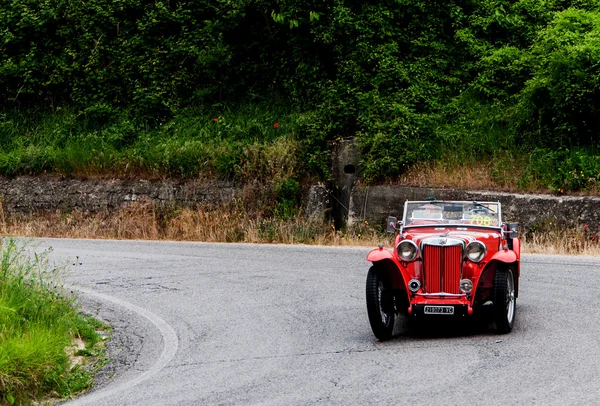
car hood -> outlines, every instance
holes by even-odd
[[[405,230],[404,235],[404,239],[409,239],[419,246],[424,242],[439,245],[453,245],[453,242],[457,240],[465,243],[465,245],[477,240],[485,244],[490,249],[498,249],[501,238],[501,234],[499,230],[485,230],[469,229],[465,230],[447,229],[442,230],[427,228],[425,229],[419,229]]]

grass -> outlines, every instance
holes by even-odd
[[[223,242],[341,245],[367,245],[376,239],[378,230],[364,226],[358,226],[349,231],[336,230],[331,224],[321,219],[312,219],[302,216],[301,210],[295,209],[294,216],[283,218],[274,216],[265,217],[260,213],[249,211],[239,204],[234,204],[218,207],[207,207],[176,209],[167,209],[141,203],[115,212],[105,212],[92,214],[76,211],[67,213],[55,212],[40,213],[33,215],[16,215],[6,216],[0,220],[0,230],[9,235],[37,237],[92,238],[157,240]]]
[[[0,231],[12,235],[95,238],[154,239],[212,241],[373,245],[382,237],[379,228],[363,227],[343,231],[332,229],[329,223],[304,218],[298,208],[299,181],[312,176],[308,167],[314,167],[324,151],[310,150],[311,141],[303,140],[307,126],[316,131],[310,117],[281,106],[247,104],[229,108],[221,105],[186,109],[170,120],[156,127],[148,127],[132,120],[127,112],[104,108],[79,111],[58,108],[54,113],[30,114],[14,111],[0,114],[0,175],[39,174],[51,173],[77,177],[140,178],[190,177],[197,178],[228,178],[245,185],[244,201],[220,208],[168,209],[139,204],[113,213],[86,214],[57,212],[7,218],[0,211]],[[442,115],[433,136],[436,145],[432,160],[415,164],[392,181],[407,185],[545,193],[598,194],[600,190],[600,154],[593,148],[547,149],[522,145],[511,124],[510,114],[500,107],[483,103],[468,94],[457,101],[449,115]],[[591,250],[595,243],[575,248],[544,231],[525,235],[526,248],[541,239],[556,246],[555,252]]]
[[[382,225],[372,225],[366,221],[354,224],[346,230],[337,230],[330,222],[303,216],[301,209],[295,209],[294,215],[285,219],[275,216],[263,217],[261,213],[249,211],[241,203],[218,207],[185,208],[176,210],[157,207],[150,204],[140,203],[119,211],[91,214],[77,211],[62,213],[58,211],[25,215],[0,216],[0,229],[4,234],[32,237],[44,237],[186,241],[256,243],[309,244],[331,246],[354,246],[375,247],[382,242],[388,247],[392,246],[393,238],[383,230]],[[522,231],[522,250],[526,253],[600,255],[600,229],[597,233],[584,229],[543,229]]]
[[[320,133],[309,113],[299,113],[288,107],[277,105],[242,104],[237,106],[215,106],[191,108],[181,111],[171,120],[153,127],[134,121],[127,111],[89,109],[84,112],[65,108],[43,113],[11,111],[0,113],[0,176],[53,174],[82,177],[157,178],[176,177],[233,179],[241,183],[250,182],[277,183],[289,179],[301,180],[311,176],[327,176],[327,149],[316,139],[326,138],[325,133]],[[439,119],[434,131],[419,147],[430,151],[428,161],[419,161],[391,180],[407,184],[528,192],[596,194],[600,191],[600,153],[596,147],[581,148],[576,146],[552,149],[524,144],[503,108],[495,105],[490,106],[466,96],[455,103],[455,113]],[[384,156],[371,156],[375,152],[363,151],[363,158],[369,155],[371,164]],[[359,141],[365,135],[359,132],[356,136]],[[384,140],[391,137],[386,134],[379,134]],[[390,151],[384,150],[378,152],[384,155]]]
[[[281,106],[246,104],[233,107],[220,106],[185,109],[169,121],[154,127],[138,123],[125,111],[78,111],[60,108],[50,114],[13,111],[0,113],[0,176],[52,174],[85,177],[155,178],[174,177],[220,177],[244,182],[291,178],[300,179],[314,175],[309,168],[326,164],[322,151],[308,140],[307,132],[314,131],[309,116]],[[428,162],[418,162],[394,180],[409,184],[511,190],[526,192],[593,193],[600,191],[600,155],[597,149],[572,147],[555,150],[521,144],[500,108],[487,106],[466,97],[456,108],[463,115],[436,126],[429,149],[436,150]],[[315,159],[323,161],[317,165]]]
[[[87,350],[96,352],[102,341],[96,330],[102,325],[92,318],[81,315],[77,310],[73,296],[65,294],[59,283],[61,269],[50,267],[47,257],[48,252],[30,255],[25,247],[10,239],[2,239],[0,252],[0,404],[30,404],[41,399],[70,397],[92,385],[93,371],[81,364],[72,365],[72,360],[67,351],[76,339],[84,341]]]
[[[524,239],[524,251],[528,253],[550,254],[600,256],[600,244],[596,236],[580,230],[554,230],[545,232],[529,233],[525,234]]]
[[[598,177],[600,173],[593,175],[590,170],[583,173],[579,170],[570,169],[565,171],[565,176],[557,175],[555,180],[549,179],[539,171],[532,169],[531,164],[543,165],[543,162],[533,162],[535,158],[525,155],[518,157],[507,155],[483,162],[477,160],[467,163],[448,163],[452,160],[418,164],[411,167],[398,179],[397,183],[410,186],[425,187],[453,188],[467,190],[484,190],[527,193],[562,194],[577,195],[600,195],[600,183]],[[579,186],[571,188],[565,184],[579,182]],[[546,162],[550,166],[556,163]]]
[[[418,164],[408,169],[408,171],[400,177],[399,183],[406,185],[421,187],[432,187],[451,188],[471,190],[500,190],[509,191],[518,189],[516,184],[505,179],[501,181],[496,180],[491,174],[489,163],[474,162],[467,165],[451,164],[439,162]]]
[[[298,115],[282,108],[246,105],[234,111],[224,107],[185,110],[170,121],[156,127],[151,127],[132,121],[127,112],[109,111],[93,114],[64,109],[52,113],[36,114],[15,111],[0,114],[0,174],[7,176],[50,173],[79,176],[138,177],[154,178],[168,176],[215,176],[245,180],[256,177],[255,170],[269,165],[269,151],[275,149],[286,154],[281,157],[285,161],[294,160],[300,148],[296,140]]]
[[[401,181],[426,186],[454,187],[461,188],[514,191],[530,193],[581,194],[598,194],[600,190],[600,149],[594,145],[583,147],[574,143],[559,146],[546,139],[535,142],[523,134],[523,129],[519,128],[516,116],[522,113],[517,107],[496,102],[481,101],[470,92],[464,92],[448,109],[447,115],[442,115],[436,128],[433,146],[439,151],[432,161],[417,163],[400,177]]]

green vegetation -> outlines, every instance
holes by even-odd
[[[265,110],[258,106],[248,111],[238,110],[234,112],[227,110],[212,114],[191,109],[183,111],[176,117],[166,123],[154,126],[133,123],[125,114],[115,114],[111,122],[100,126],[89,123],[77,113],[71,110],[62,110],[56,113],[33,116],[17,113],[4,115],[4,122],[0,123],[0,137],[2,148],[0,152],[0,172],[6,175],[35,174],[50,172],[65,174],[111,174],[121,176],[196,176],[203,173],[217,175],[225,178],[252,179],[261,174],[275,170],[271,166],[293,165],[300,146],[296,139],[297,118],[288,112],[269,109]],[[298,168],[291,167],[283,169],[291,173]]]
[[[594,0],[468,0],[459,2],[398,0],[369,3],[354,1],[244,0],[144,2],[140,0],[11,0],[0,5],[0,99],[0,173],[10,175],[29,173],[102,174],[158,176],[190,176],[209,175],[243,180],[264,177],[279,183],[309,176],[327,177],[330,141],[354,136],[362,151],[361,175],[368,181],[394,179],[416,163],[433,162],[461,165],[488,162],[491,176],[522,188],[547,188],[559,192],[597,189],[600,178],[600,159],[595,147],[600,129],[600,3]],[[270,175],[268,153],[283,148],[293,156],[294,166],[290,176]]]
[[[90,387],[92,383],[92,373],[83,366],[71,366],[71,359],[64,349],[72,345],[73,338],[81,338],[86,344],[85,355],[98,355],[96,349],[100,339],[95,329],[101,325],[95,320],[78,314],[74,306],[73,298],[62,295],[60,286],[56,286],[58,270],[49,268],[46,253],[31,257],[12,240],[4,239],[1,244],[0,261],[0,404],[28,404],[37,399],[50,396],[64,398]]]

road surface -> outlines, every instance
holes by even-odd
[[[393,405],[548,405],[597,404],[600,394],[600,315],[598,301],[600,294],[600,258],[524,255],[516,324],[511,334],[498,336],[482,321],[420,328],[399,326],[395,339],[379,343],[372,334],[367,319],[364,295],[368,248],[255,245],[49,239],[35,241],[42,247],[53,246],[52,258],[59,262],[69,261],[70,275],[67,281],[76,286],[85,309],[111,323],[115,329],[110,346],[112,360],[98,378],[98,387],[67,405]]]

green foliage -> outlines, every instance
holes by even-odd
[[[481,99],[487,100],[493,102],[507,102],[522,89],[530,77],[533,63],[532,58],[528,52],[513,46],[506,46],[492,50],[478,61],[477,68],[478,75],[472,84],[472,88]]]
[[[542,145],[553,148],[593,145],[597,141],[600,128],[600,102],[600,83],[597,79],[600,75],[600,13],[571,9],[557,14],[551,24],[541,32],[531,51],[535,62],[532,77],[526,84],[520,95],[519,105],[522,111],[521,128],[532,144]]]
[[[467,91],[446,106],[445,113],[448,122],[438,126],[435,131],[439,140],[440,154],[447,164],[467,165],[477,163],[484,157],[494,157],[497,152],[515,150],[514,134],[510,130],[511,114],[504,109],[501,101],[489,102],[482,102],[475,91]]]
[[[57,279],[60,271],[49,266],[46,252],[39,254],[31,254],[11,240],[4,239],[0,251],[0,398],[2,403],[15,404],[27,404],[41,396],[55,395],[67,397],[91,385],[92,379],[90,372],[81,368],[71,369],[69,359],[64,348],[70,346],[72,338],[78,336],[88,339],[91,346],[98,342],[98,336],[93,328],[95,323],[77,313],[72,297],[64,295]]]
[[[437,151],[433,150],[436,143],[427,117],[413,113],[401,104],[386,106],[380,106],[378,110],[380,114],[374,114],[369,117],[372,121],[369,125],[365,125],[365,136],[359,137],[363,151],[361,163],[363,176],[368,180],[382,178],[391,178],[402,172],[410,165],[420,161],[429,161]]]
[[[540,183],[552,190],[558,193],[562,193],[572,190],[595,190],[600,183],[600,157],[594,150],[572,149],[574,150],[563,149],[557,150],[537,149],[532,153],[529,168],[529,174]]]
[[[559,192],[574,190],[589,190],[595,181],[594,169],[598,154],[588,148],[596,143],[599,126],[598,117],[598,101],[599,32],[600,4],[590,1],[573,2],[565,1],[544,2],[531,0],[518,2],[482,2],[477,4],[470,17],[471,24],[459,31],[458,37],[476,58],[470,66],[474,75],[468,90],[446,106],[443,111],[445,123],[436,130],[442,141],[444,159],[458,162],[491,160],[490,173],[494,178],[505,178],[508,157],[521,163],[524,171],[518,181],[521,187],[544,187]]]
[[[304,175],[329,176],[329,146],[338,138],[356,137],[362,149],[362,173],[370,180],[393,179],[414,163],[439,159],[490,159],[503,150],[527,155],[539,146],[553,150],[580,148],[595,144],[599,129],[598,85],[600,4],[596,0],[390,1],[381,2],[272,0],[143,2],[139,0],[39,1],[13,0],[0,4],[0,103],[6,110],[0,121],[0,172],[9,175],[24,173],[99,171],[195,176],[201,168],[227,178],[247,179],[257,166],[264,175],[267,166],[256,161],[283,131],[265,131],[265,124],[279,122],[296,144],[295,158]],[[264,106],[284,106],[287,115],[266,119],[271,113],[247,111]],[[51,133],[51,140],[41,139],[32,133]],[[32,111],[53,112],[25,119]]]
[[[277,196],[277,204],[274,211],[275,216],[284,220],[293,219],[297,213],[300,202],[302,192],[300,183],[293,179],[286,179],[274,188]]]

